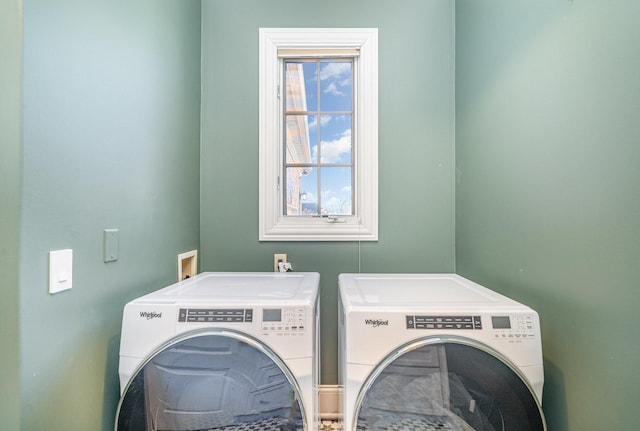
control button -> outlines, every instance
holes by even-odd
[[[406,322],[406,328],[409,329],[415,329],[415,323],[414,316],[405,316]]]

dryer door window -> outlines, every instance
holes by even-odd
[[[483,349],[466,344],[448,342],[435,344],[421,344],[392,355],[373,372],[359,397],[356,410],[357,423],[353,429],[358,431],[373,430],[379,431],[386,430],[521,431],[541,431],[546,429],[542,412],[533,392],[520,375],[504,362]]]
[[[193,336],[171,344],[149,359],[138,371],[127,387],[118,407],[116,431],[195,431],[214,430],[218,431],[249,430],[303,430],[304,416],[299,389],[285,366],[274,354],[252,339],[238,334],[227,332]]]

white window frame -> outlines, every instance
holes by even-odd
[[[378,241],[378,47],[377,28],[342,29],[304,28],[261,28],[259,32],[259,241]],[[283,135],[282,130],[282,104],[279,99],[279,86],[282,70],[281,61],[278,57],[278,49],[331,49],[359,49],[358,63],[355,69],[355,106],[356,114],[354,139],[355,153],[354,198],[355,214],[351,216],[327,217],[296,217],[283,215],[282,180]]]

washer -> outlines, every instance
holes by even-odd
[[[115,430],[228,431],[253,430],[317,430],[317,389],[319,379],[318,294],[320,276],[316,273],[203,273],[129,302],[124,308],[119,369],[121,396],[116,417]]]
[[[542,351],[538,314],[530,308],[455,274],[340,274],[339,279],[339,373],[344,390],[343,399],[344,431],[385,430],[447,430],[536,431],[547,430],[541,404],[544,377]]]

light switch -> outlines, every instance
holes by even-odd
[[[49,293],[52,294],[72,288],[72,263],[73,253],[72,249],[67,249],[65,250],[51,251],[49,254]]]
[[[115,261],[118,259],[118,229],[105,229],[103,233],[103,260],[105,263]]]

